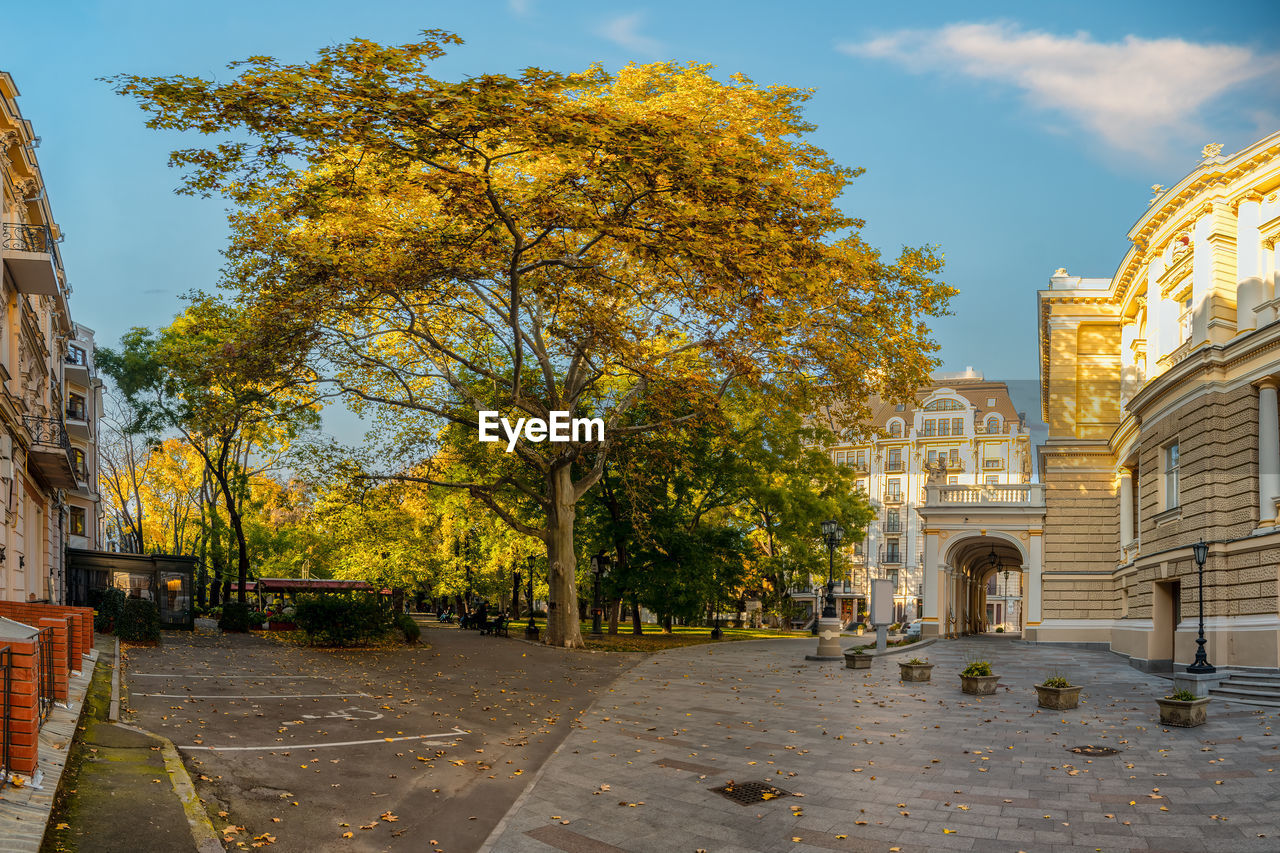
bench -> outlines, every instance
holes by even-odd
[[[508,627],[510,621],[508,617],[504,616],[486,622],[480,633],[496,636],[500,634],[505,637],[509,637]]]

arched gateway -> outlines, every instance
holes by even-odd
[[[1040,483],[983,486],[927,484],[925,502],[918,510],[924,529],[923,637],[950,637],[986,631],[1000,624],[1009,624],[1029,639],[1034,639],[1041,620],[1041,578],[1043,563],[1044,490]],[[1013,624],[1014,603],[1018,616]]]

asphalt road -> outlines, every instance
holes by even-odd
[[[178,747],[214,823],[230,849],[386,851],[406,850],[463,853],[476,850],[588,707],[616,676],[638,661],[639,656],[565,651],[424,622],[423,644],[371,650],[325,650],[285,644],[256,635],[222,635],[215,630],[166,634],[163,647],[132,649],[125,659],[126,706],[139,726],[170,738]]]

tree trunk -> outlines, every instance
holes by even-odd
[[[630,599],[632,630],[632,635],[643,635],[643,627],[641,621],[640,609],[638,601],[638,594],[633,592]]]
[[[609,609],[609,622],[608,633],[611,635],[617,635],[620,616],[621,604],[621,600],[615,598],[610,602]]]
[[[520,599],[522,582],[521,573],[515,572],[513,575],[513,584],[512,589],[510,618],[515,620],[520,618]]]
[[[576,512],[576,501],[569,464],[561,464],[551,470],[547,477],[551,509],[548,519],[548,562],[549,610],[547,619],[546,644],[567,648],[583,648],[584,644],[580,631],[576,582],[576,557],[574,547],[574,523]]]

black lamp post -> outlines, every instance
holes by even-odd
[[[1197,648],[1194,661],[1186,670],[1190,673],[1211,673],[1216,672],[1216,668],[1207,661],[1205,649],[1204,620],[1204,610],[1203,606],[1204,596],[1203,588],[1204,566],[1207,559],[1208,545],[1202,540],[1192,545],[1193,555],[1198,567],[1199,591],[1199,627],[1197,641]]]
[[[822,614],[823,619],[833,619],[837,616],[835,604],[834,587],[834,554],[843,539],[844,531],[836,520],[832,519],[821,523],[824,541],[829,551],[829,569],[825,602]]]
[[[533,640],[538,640],[539,630],[534,621],[533,579],[536,557],[530,556],[526,558],[528,572],[527,589],[527,602],[529,609],[529,620],[525,630],[526,639]]]
[[[592,626],[591,635],[595,637],[602,636],[602,613],[601,590],[601,577],[608,569],[609,558],[605,553],[601,552],[591,558],[591,569],[594,574],[594,598]]]

